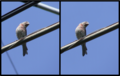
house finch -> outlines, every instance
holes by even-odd
[[[75,30],[75,31],[77,38],[78,39],[79,39],[86,36],[86,25],[87,27],[89,23],[85,21],[85,22],[80,23]],[[87,50],[86,43],[83,43],[82,46],[82,55],[85,56],[83,55],[87,54]]]
[[[26,36],[27,35],[27,31],[26,28],[29,24],[30,23],[26,21],[21,23],[20,23],[18,27],[16,29],[16,34],[18,39],[20,39]],[[25,56],[25,54],[28,54],[27,51],[28,50],[26,44],[27,43],[23,43],[22,45],[23,49],[23,56]]]

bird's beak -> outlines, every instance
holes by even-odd
[[[84,25],[87,27],[88,25],[89,24]]]
[[[85,26],[86,28],[89,24],[87,21]]]
[[[27,27],[29,24],[26,25],[26,26]]]
[[[26,28],[29,24],[29,23],[28,21],[26,24]]]

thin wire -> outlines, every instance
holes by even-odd
[[[14,65],[10,56],[8,52],[6,50],[6,53],[14,69],[17,75],[18,75],[18,73]],[[2,44],[4,47],[3,41]]]

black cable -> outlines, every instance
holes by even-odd
[[[24,4],[13,10],[7,13],[2,16],[1,17],[1,22],[15,15],[28,8],[40,2],[41,1],[31,1],[33,2],[29,1],[28,2]]]

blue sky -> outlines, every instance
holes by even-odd
[[[99,37],[86,43],[87,47],[88,51],[87,49],[88,54],[83,57],[82,54],[82,50],[81,45],[67,51],[62,54],[61,55],[61,74],[118,74],[118,53],[119,55],[118,48],[118,29],[115,30]],[[89,34],[99,29],[107,26],[112,24],[116,22],[118,22],[118,2],[85,2],[81,1],[83,2],[61,2],[61,47],[70,43],[76,40],[77,40],[75,33],[75,29],[78,25],[80,23],[84,21],[88,21],[90,23],[89,24],[86,29],[87,30],[87,34]],[[58,29],[35,39],[27,43],[28,50],[28,54],[24,58],[23,55],[22,47],[21,45],[8,51],[9,54],[18,72],[18,74],[59,74],[59,29]],[[17,40],[17,39],[15,31],[17,27],[21,22],[25,21],[29,21],[31,23],[30,24],[27,28],[27,34],[29,34],[35,31],[48,26],[59,21],[59,15],[54,14],[50,12],[34,7],[31,7],[26,10],[2,22],[2,40],[4,44],[5,45],[6,45]],[[16,74],[8,58],[6,53],[1,54],[2,70],[2,74]],[[3,15],[12,10],[20,6],[25,3],[19,2],[2,2],[2,15]],[[58,9],[59,9],[59,2],[40,2],[49,5]]]
[[[87,47],[88,51],[87,49],[88,54],[83,57],[82,54],[82,49],[81,45],[62,53],[61,58],[61,74],[100,74],[118,74],[118,53],[119,55],[118,48],[118,29],[115,30],[99,37],[86,43]],[[81,1],[83,2],[61,2],[61,47],[66,45],[76,40],[77,40],[75,33],[75,29],[78,25],[80,23],[84,21],[88,21],[89,23],[89,24],[86,29],[87,30],[87,34],[89,34],[99,29],[107,26],[112,24],[116,22],[118,22],[118,2],[85,2]]]
[[[10,50],[8,52],[18,72],[18,74],[59,74],[59,29],[57,29],[49,33],[35,39],[29,42],[27,42],[28,52],[28,56],[27,54],[24,58],[23,55],[22,47],[21,45]],[[6,45],[12,42],[19,39],[17,39],[15,31],[17,27],[20,23],[25,21],[29,21],[30,25],[27,28],[27,34],[29,34],[40,29],[48,26],[59,21],[59,15],[57,15],[53,13],[43,10],[39,8],[34,7],[30,7],[30,8],[2,22],[2,40],[5,46]],[[1,59],[2,65],[2,74],[16,74],[10,62],[6,53],[6,52],[1,55],[2,57],[2,61]],[[15,2],[11,1],[13,2],[2,2],[2,15],[3,15],[12,10],[24,4],[24,3],[17,1],[19,2]],[[59,9],[59,2],[40,2],[56,8]]]

